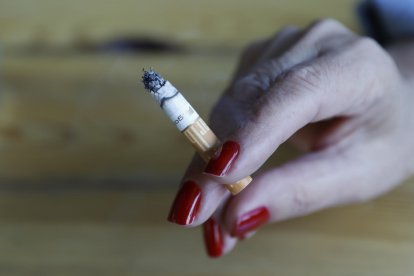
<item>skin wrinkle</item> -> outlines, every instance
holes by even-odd
[[[235,72],[243,72],[243,76],[235,74],[234,81],[216,106],[211,117],[214,128],[222,141],[233,140],[240,144],[240,154],[229,174],[219,178],[202,174],[204,165],[191,165],[186,173],[199,182],[205,199],[202,213],[196,221],[197,226],[212,214],[222,225],[223,229],[234,230],[234,223],[245,213],[262,206],[270,210],[270,223],[308,214],[324,208],[357,202],[364,202],[391,189],[414,172],[414,113],[412,108],[414,101],[412,90],[414,83],[414,62],[410,74],[404,72],[404,79],[398,71],[411,66],[399,66],[375,41],[354,35],[339,23],[331,20],[317,22],[301,32],[299,37],[285,49],[278,48],[282,43],[277,35],[248,49],[243,55],[240,68]],[[301,157],[265,171],[256,171],[288,138],[302,140],[313,151],[304,153]],[[242,192],[234,197],[228,197],[228,191],[208,187],[231,182],[254,172],[254,181]],[[229,252],[237,242],[224,230],[225,253]],[[412,50],[404,55],[414,56]],[[262,57],[263,52],[270,57]]]
[[[265,74],[255,73],[251,73],[236,82],[232,90],[236,93],[231,93],[233,96],[233,98],[241,102],[248,103],[252,102],[260,98],[263,93],[268,89],[269,85],[269,78]]]
[[[373,88],[381,82],[375,74],[372,74],[372,76],[367,76],[366,73],[374,72],[376,68],[371,68],[363,69],[366,64],[362,63],[361,66],[358,66],[362,72],[366,72],[364,74],[356,75],[357,77],[361,76],[361,80],[355,81],[358,83],[365,83],[369,82],[371,85],[366,85],[366,89],[362,89],[361,93],[350,93],[350,95],[364,95],[364,97],[357,97],[354,101],[362,101],[359,103],[355,102],[353,105],[349,105],[352,111],[346,111],[342,114],[352,115],[356,115],[366,113],[367,109],[371,106],[375,106],[376,102],[374,98],[381,99],[382,95],[374,91],[382,91],[384,89],[381,87]],[[343,70],[346,68],[351,68],[355,66],[355,63],[360,64],[360,60],[353,61],[353,57],[361,56],[362,53],[352,48],[347,48],[344,52],[339,54],[340,59],[334,59],[330,61],[330,72],[338,72],[337,75],[339,75],[340,70],[331,69],[334,68],[335,60],[345,61],[347,63],[340,65],[338,64],[337,68]],[[367,95],[367,91],[373,91],[375,92],[370,94],[372,95]],[[356,108],[356,106],[360,106],[360,109]],[[356,43],[351,44],[356,46]],[[347,85],[346,83],[342,85]]]
[[[312,73],[310,67],[306,65],[301,65],[295,67],[279,78],[277,82],[274,86],[273,90],[278,90],[278,97],[273,97],[276,99],[288,99],[295,100],[295,104],[298,109],[302,107],[297,105],[300,103],[304,103],[304,109],[312,103],[318,105],[314,108],[314,112],[311,108],[307,108],[314,113],[315,114],[307,118],[315,118],[318,114],[321,107],[314,99],[318,97],[314,94],[321,90],[317,87],[316,82],[312,79],[319,79],[316,73]],[[302,87],[307,87],[306,91],[311,93],[303,94],[304,93],[299,94],[298,91],[303,92]],[[280,106],[284,103],[274,103],[274,106]],[[297,99],[301,99],[299,103]],[[295,110],[293,107],[291,110]],[[286,85],[288,83],[291,85]],[[315,119],[312,119],[311,122]],[[276,88],[281,87],[278,89]]]

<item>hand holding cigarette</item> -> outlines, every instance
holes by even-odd
[[[414,67],[413,51],[401,75],[393,57],[372,40],[358,36],[334,20],[323,20],[315,23],[303,30],[292,27],[284,29],[274,37],[252,44],[243,54],[240,64],[230,85],[214,108],[211,118],[211,126],[224,141],[206,167],[201,158],[195,156],[184,177],[184,182],[173,204],[169,218],[172,222],[189,226],[204,224],[204,236],[208,254],[212,257],[217,257],[230,251],[240,239],[248,238],[262,225],[308,214],[324,208],[368,200],[389,190],[414,173]],[[259,170],[266,161],[285,141],[289,141],[303,151],[304,155],[279,167],[263,171]],[[255,179],[244,191],[234,197],[229,197],[223,184],[235,182],[256,172]]]

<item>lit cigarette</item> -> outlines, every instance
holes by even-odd
[[[220,142],[216,136],[183,96],[171,83],[160,76],[157,72],[152,70],[144,72],[142,79],[145,87],[164,111],[165,113],[192,145],[205,162],[208,162],[219,146]],[[253,179],[249,176],[235,183],[226,185],[227,189],[234,195],[235,195],[244,189]]]

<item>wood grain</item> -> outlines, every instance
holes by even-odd
[[[165,218],[182,174],[193,152],[185,140],[147,95],[139,82],[141,68],[152,66],[161,72],[177,86],[204,118],[228,82],[241,50],[249,41],[273,34],[287,24],[304,26],[318,17],[335,17],[354,30],[358,30],[353,13],[353,1],[243,0],[106,1],[88,0],[58,1],[0,0],[0,275],[181,275],[382,275],[405,276],[414,274],[414,179],[410,180],[391,193],[372,202],[324,211],[314,215],[265,227],[252,238],[239,244],[229,256],[214,261],[206,258],[199,229],[184,229],[167,223]],[[126,36],[142,41],[157,41],[163,45],[174,45],[163,52],[141,47],[131,52],[102,52],[98,46]],[[266,166],[272,166],[290,158],[295,154],[289,147],[282,147]]]
[[[251,39],[269,35],[274,33],[282,26],[287,24],[304,25],[318,18],[327,17],[334,17],[355,29],[357,25],[354,20],[353,9],[354,1],[350,0],[329,1],[325,0],[281,0],[277,1],[265,0],[257,0],[253,2],[246,0],[216,0],[202,1],[176,0],[172,1],[162,0],[143,1],[125,0],[120,1],[74,0],[67,2],[48,0],[38,0],[35,5],[29,0],[2,0],[0,14],[0,35],[6,47],[19,47],[24,44],[38,47],[43,46],[55,46],[66,47],[89,41],[99,41],[107,39],[113,36],[134,35],[172,40],[186,46],[214,47],[219,45],[238,48]]]
[[[44,190],[32,189],[10,189],[0,194],[0,242],[2,249],[0,253],[0,272],[5,275],[214,275],[399,275],[412,275],[414,268],[412,261],[414,257],[414,200],[414,181],[411,181],[390,194],[371,203],[328,210],[311,216],[264,227],[252,238],[239,244],[231,254],[219,260],[208,260],[204,251],[200,229],[186,229],[167,223],[165,219],[174,193],[164,190],[143,191],[139,190],[94,189],[65,187]]]
[[[160,169],[177,180],[190,159],[192,150],[168,121],[144,91],[139,81],[141,68],[152,66],[161,72],[179,88],[204,118],[208,119],[209,110],[225,87],[236,64],[239,53],[248,41],[273,34],[287,24],[305,25],[316,18],[331,15],[354,29],[352,1],[339,1],[334,3],[329,1],[273,1],[259,0],[253,4],[249,1],[190,1],[186,0],[170,1],[154,0],[149,4],[144,1],[84,1],[58,2],[47,0],[37,1],[35,6],[31,1],[18,0],[14,1],[1,1],[0,18],[1,45],[5,52],[0,58],[0,75],[3,80],[0,102],[0,179],[43,181],[50,179],[114,178],[121,179],[132,179],[145,175],[149,177],[157,176]],[[84,52],[79,45],[98,45],[112,39],[121,38],[129,34],[139,39],[151,37],[179,44],[183,51],[159,54],[146,51],[131,53]]]

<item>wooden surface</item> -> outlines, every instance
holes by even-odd
[[[225,86],[242,48],[248,41],[272,34],[288,23],[303,26],[319,17],[329,16],[337,18],[356,31],[352,0],[279,1],[267,0],[245,1],[228,0],[120,1],[8,1],[0,0],[0,275],[298,275],[414,275],[414,180],[409,181],[393,192],[373,202],[330,210],[307,217],[267,226],[251,239],[240,244],[230,255],[218,260],[209,260],[205,254],[199,229],[184,229],[167,223],[165,219],[181,175],[192,154],[192,150],[143,89],[139,82],[140,68],[153,66],[174,82],[204,117]],[[133,53],[100,51],[98,46],[110,40],[123,37],[133,37],[141,41],[156,41],[164,51],[160,53],[153,47],[142,47]],[[277,164],[292,155],[289,148],[283,148],[268,166]]]
[[[150,5],[144,1],[118,1],[76,0],[68,2],[47,0],[37,1],[12,0],[8,1],[0,0],[0,78],[2,82],[0,100],[0,178],[44,181],[50,178],[118,178],[157,177],[161,167],[164,176],[168,174],[177,179],[190,158],[192,150],[152,101],[143,88],[139,80],[142,68],[152,66],[162,73],[177,86],[204,117],[208,117],[208,112],[227,83],[242,48],[253,40],[272,35],[287,24],[304,26],[317,18],[328,16],[336,17],[355,30],[352,0],[335,1],[319,0],[315,1],[261,0],[256,1],[218,0],[201,1],[179,0],[170,1],[152,0]],[[103,43],[126,37],[132,37],[142,42],[155,41],[168,48],[162,53],[147,48],[131,53],[96,51]],[[159,156],[172,150],[171,154]]]

